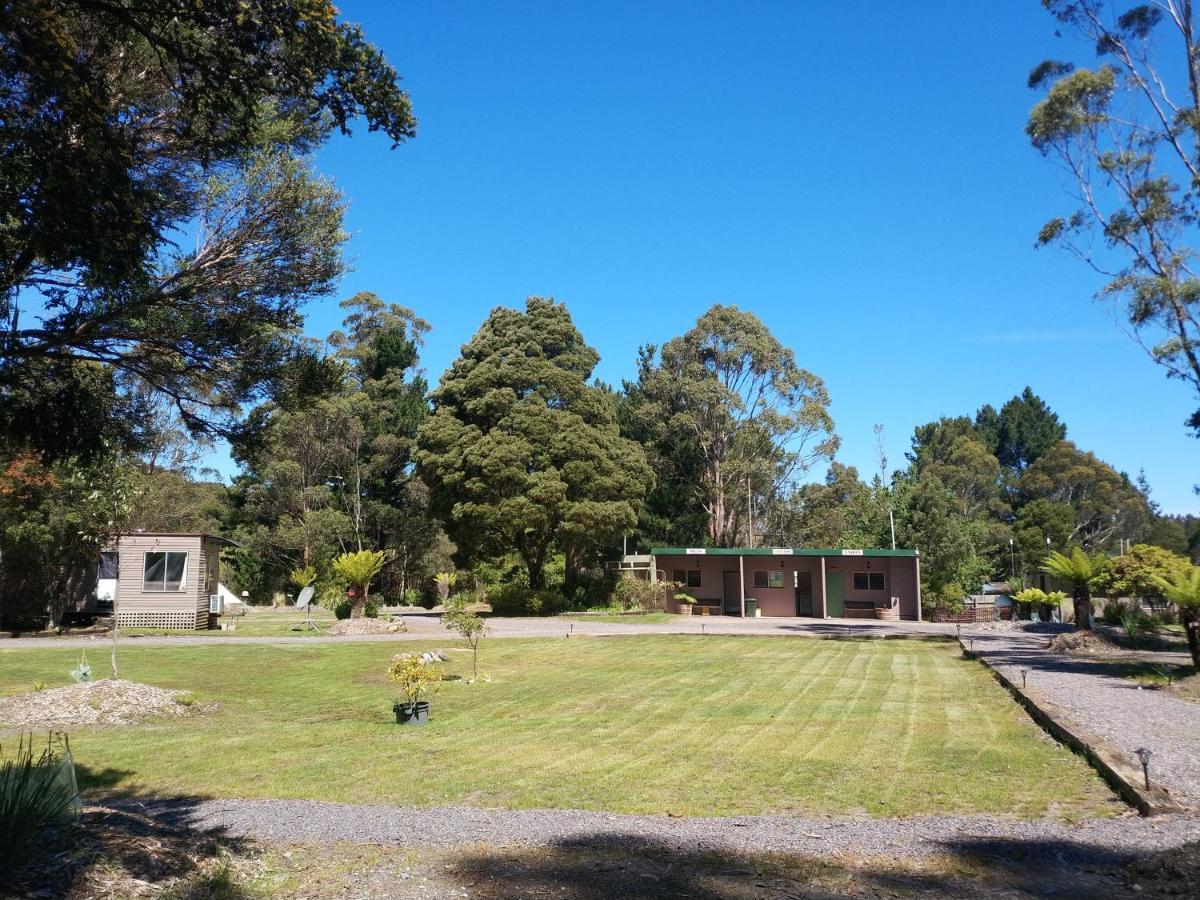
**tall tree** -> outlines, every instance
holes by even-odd
[[[1029,87],[1046,90],[1046,97],[1032,108],[1025,131],[1036,149],[1063,164],[1080,205],[1066,216],[1054,218],[1042,227],[1038,243],[1062,245],[1109,279],[1099,295],[1123,302],[1134,337],[1169,376],[1185,380],[1200,395],[1200,284],[1196,272],[1196,210],[1200,202],[1200,51],[1195,10],[1190,0],[1162,0],[1130,6],[1102,0],[1042,0],[1064,30],[1090,44],[1101,64],[1085,69],[1061,60],[1045,60],[1030,73]],[[1105,249],[1099,251],[1087,240],[1089,233],[1099,233]],[[1200,429],[1200,409],[1188,421],[1193,428]]]
[[[577,561],[634,526],[639,507],[653,479],[641,448],[619,434],[612,393],[587,384],[599,357],[576,329],[565,306],[548,299],[530,297],[523,312],[497,307],[465,346],[433,394],[434,413],[419,429],[417,457],[419,475],[430,486],[435,508],[461,552],[468,557],[495,556],[515,551],[525,563],[530,587],[542,588],[548,554],[555,544]]]
[[[798,366],[793,352],[778,341],[755,315],[732,306],[715,305],[687,332],[663,345],[654,366],[652,347],[646,356],[636,388],[642,399],[638,412],[662,452],[677,459],[694,459],[697,465],[690,488],[708,516],[707,538],[714,546],[730,546],[750,536],[749,518],[757,507],[760,516],[769,502],[820,461],[831,459],[839,444],[828,409],[829,397],[822,379]]]
[[[1066,427],[1043,400],[1026,387],[1021,394],[1010,399],[992,419],[987,412],[991,407],[982,408],[976,416],[976,431],[992,438],[990,448],[1002,466],[1018,474],[1026,469],[1066,437]]]
[[[1042,499],[1067,505],[1073,512],[1073,526],[1064,546],[1076,543],[1089,551],[1100,551],[1117,538],[1140,539],[1149,527],[1150,511],[1145,498],[1129,480],[1089,452],[1080,451],[1072,442],[1064,441],[1056,445],[1024,472],[1017,486],[1025,502]]]
[[[97,362],[172,399],[189,429],[233,434],[241,404],[271,392],[305,345],[296,338],[300,307],[309,299],[326,295],[341,274],[342,198],[303,159],[332,128],[346,129],[358,116],[398,142],[412,135],[415,121],[394,72],[356,27],[340,22],[328,0],[300,4],[242,0],[185,3],[178,0],[5,0],[0,3],[0,379],[0,411],[38,368],[68,369],[79,361]],[[63,439],[28,429],[12,437],[41,451]]]

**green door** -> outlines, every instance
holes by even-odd
[[[844,602],[843,575],[839,572],[826,574],[826,587],[827,591],[826,602],[826,614],[831,617],[844,617]]]

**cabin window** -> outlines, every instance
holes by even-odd
[[[154,551],[144,553],[143,592],[162,592],[181,591],[185,589],[188,553],[184,551],[168,551],[162,552]]]
[[[681,584],[689,588],[697,588],[701,586],[701,570],[673,570],[673,582]]]
[[[853,581],[853,585],[855,590],[863,591],[868,590],[877,590],[881,591],[885,589],[884,574],[880,572],[859,572],[854,574]]]
[[[784,574],[782,570],[760,570],[754,572],[754,588],[783,588],[784,584]]]

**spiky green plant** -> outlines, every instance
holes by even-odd
[[[1076,629],[1091,629],[1092,606],[1090,588],[1091,581],[1106,570],[1108,563],[1108,558],[1102,554],[1091,554],[1076,546],[1069,555],[1053,550],[1044,560],[1041,568],[1043,572],[1071,583],[1075,623]]]
[[[361,617],[365,609],[370,583],[379,573],[390,557],[387,551],[363,550],[341,554],[332,561],[332,567],[355,591],[351,614],[352,619]]]
[[[1166,578],[1157,578],[1156,580],[1165,598],[1176,605],[1179,609],[1193,663],[1196,668],[1200,670],[1200,567],[1191,566]]]
[[[40,753],[35,753],[34,736],[20,735],[16,754],[10,758],[4,757],[0,747],[0,872],[17,868],[27,860],[29,847],[42,826],[61,820],[73,811],[78,794],[74,784],[73,770],[70,778],[63,777],[63,766],[71,765],[69,747],[64,736],[58,746],[52,737]]]

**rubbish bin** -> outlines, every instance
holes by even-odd
[[[758,617],[758,605],[756,599],[746,598],[745,601],[745,615],[748,617]]]

